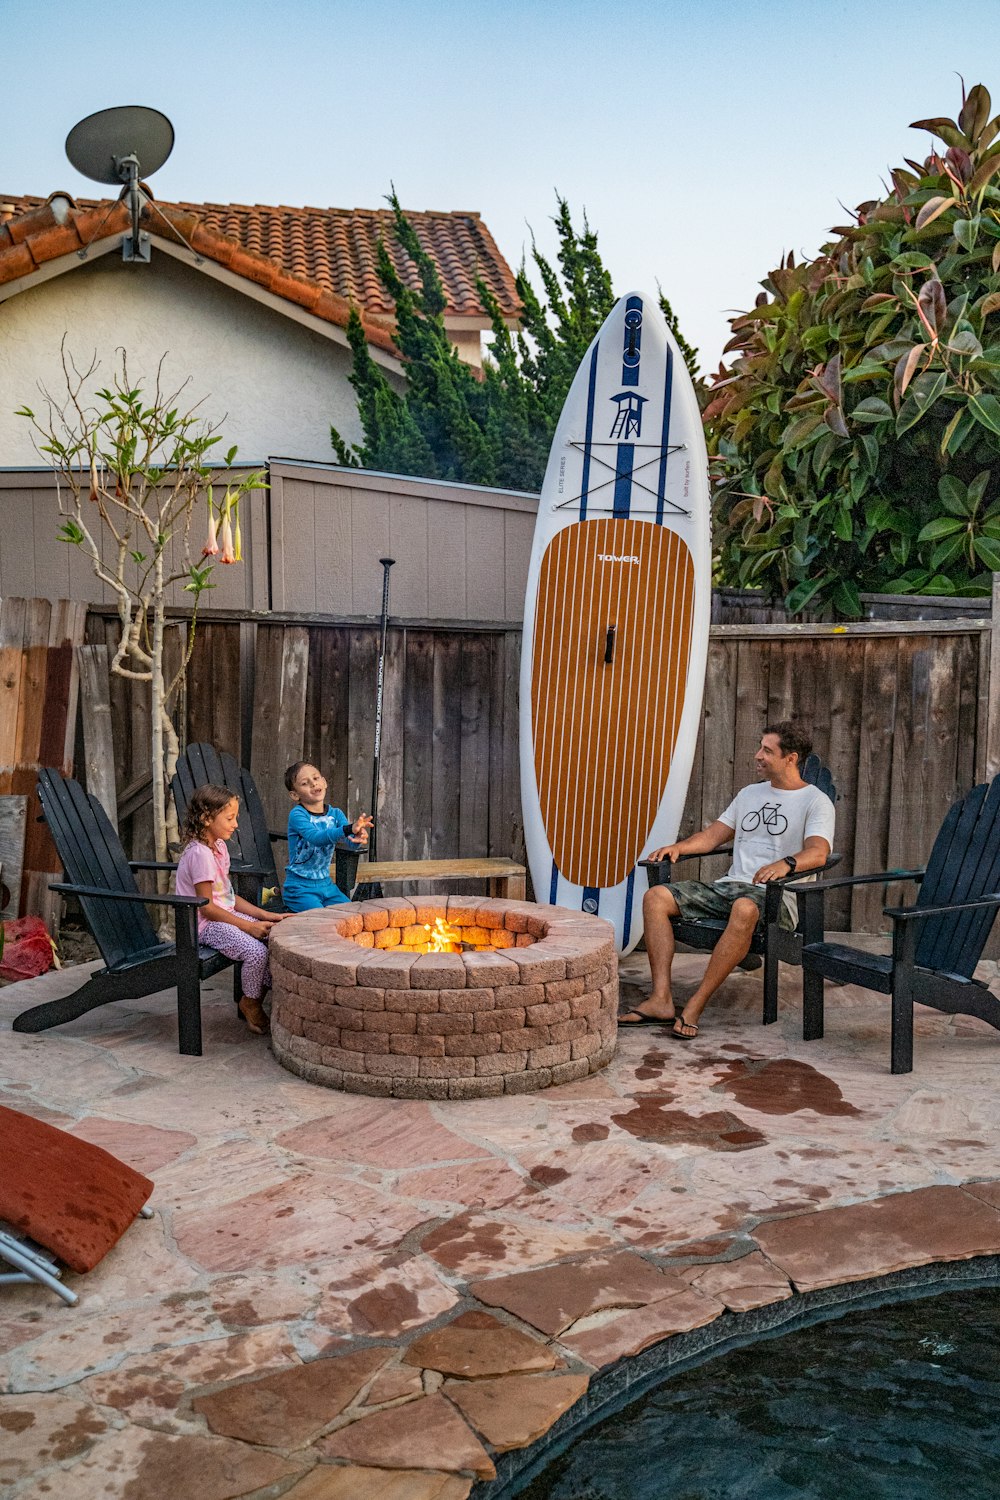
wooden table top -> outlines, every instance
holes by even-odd
[[[474,858],[470,859],[389,861],[362,862],[358,868],[358,879],[365,883],[390,882],[395,880],[480,879],[496,878],[510,876],[523,876],[526,872],[524,866],[511,860],[490,858]]]

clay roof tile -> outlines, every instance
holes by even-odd
[[[419,291],[419,275],[392,235],[393,214],[390,209],[349,209],[158,201],[154,210],[144,209],[144,222],[152,234],[189,244],[199,253],[321,316],[345,327],[351,301],[360,303],[372,341],[394,352],[390,338],[378,324],[392,321],[395,306],[377,274],[377,249],[381,238],[401,281]],[[506,317],[517,318],[522,310],[512,273],[477,211],[428,211],[406,212],[420,243],[437,265],[446,297],[446,315],[484,316],[475,282],[479,276],[489,286]],[[29,268],[127,228],[128,216],[124,202],[75,199],[61,192],[48,198],[0,196],[15,211],[0,224],[0,283],[28,273],[20,249],[27,246]]]

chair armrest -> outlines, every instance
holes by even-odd
[[[666,859],[658,861],[647,859],[640,860],[638,863],[640,867],[659,867],[663,865],[670,865],[686,861],[698,859],[706,859],[718,856],[732,854],[732,845],[726,845],[704,853],[682,854],[677,860],[673,861]]]
[[[287,831],[277,831],[269,830],[268,832],[270,840],[273,842],[278,841],[283,841],[287,842],[288,836]]]
[[[924,907],[884,908],[884,915],[889,916],[895,922],[906,922],[968,910],[1000,905],[1000,892],[994,892],[972,900]]]
[[[152,870],[175,871],[177,867],[177,862],[166,862],[137,860],[135,861],[129,861],[129,868],[134,871],[139,870]]]
[[[237,861],[232,861],[230,868],[230,873],[238,875],[252,875],[265,876],[269,875],[273,872],[270,867],[267,868],[244,863]]]
[[[899,869],[849,877],[839,877],[833,880],[809,881],[796,875],[796,880],[801,880],[800,884],[790,883],[794,894],[803,895],[861,884],[878,883],[891,883],[903,880],[921,881],[925,873],[925,868],[907,870]],[[838,854],[832,857],[823,868],[841,858]]]
[[[105,888],[71,884],[62,882],[49,883],[49,890],[81,896],[136,903],[161,905],[179,907],[200,907],[208,904],[208,898],[189,897],[173,895],[149,895],[139,892],[124,892],[112,891]]]

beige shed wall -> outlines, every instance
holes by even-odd
[[[12,414],[24,402],[37,410],[39,382],[55,395],[63,388],[59,343],[67,333],[67,347],[85,368],[96,350],[103,365],[98,385],[109,380],[116,346],[126,347],[131,374],[150,378],[166,351],[165,380],[178,385],[188,375],[191,402],[205,396],[204,412],[221,423],[226,447],[237,443],[241,462],[263,463],[271,453],[327,461],[333,458],[328,432],[332,421],[351,442],[361,438],[354,393],[347,380],[352,359],[347,349],[154,248],[151,264],[129,265],[113,252],[25,291],[0,304],[0,466],[35,465],[41,461],[31,443],[28,423]]]

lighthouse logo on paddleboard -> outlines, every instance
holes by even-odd
[[[641,934],[642,857],[646,850],[675,839],[683,809],[701,711],[710,607],[710,551],[707,462],[697,402],[684,363],[656,302],[634,292],[617,303],[581,363],[557,426],[540,499],[526,593],[521,676],[521,774],[526,843],[536,898],[604,916],[613,923],[619,948],[629,952]]]

